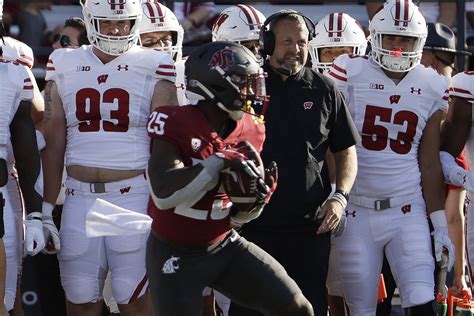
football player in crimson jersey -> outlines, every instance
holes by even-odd
[[[434,228],[435,254],[439,262],[444,247],[449,253],[449,270],[454,264],[454,247],[450,239],[444,207],[444,190],[439,159],[439,129],[443,111],[447,105],[447,80],[434,71],[419,64],[427,33],[426,22],[416,6],[410,1],[388,0],[371,21],[369,28],[371,35],[372,52],[369,58],[343,55],[336,59],[329,73],[346,96],[349,109],[362,136],[362,141],[357,147],[359,173],[349,197],[347,227],[343,234],[335,238],[331,253],[340,276],[344,297],[352,315],[375,315],[379,277],[384,251],[390,264],[401,295],[404,312],[409,315],[435,315],[433,286],[434,261],[432,256],[430,235],[426,213],[427,209]]]
[[[151,307],[147,286],[148,282],[145,266],[145,243],[148,234],[94,238],[88,238],[85,233],[85,215],[98,198],[120,207],[145,214],[149,194],[144,175],[149,156],[149,139],[146,133],[147,119],[152,109],[161,105],[177,104],[175,81],[175,71],[172,58],[167,54],[153,50],[146,50],[138,46],[138,25],[143,12],[139,0],[112,1],[104,0],[82,1],[83,12],[88,38],[92,45],[73,49],[58,49],[51,54],[47,67],[45,98],[44,132],[48,145],[44,152],[44,191],[43,216],[50,216],[60,189],[63,166],[65,161],[68,177],[66,181],[67,193],[63,209],[60,242],[53,239],[47,251],[59,253],[61,281],[66,294],[68,315],[100,315],[103,283],[108,271],[112,273],[112,292],[122,315],[151,315]],[[53,237],[54,232],[46,231],[47,237]]]
[[[261,197],[248,211],[236,209],[222,188],[219,179],[220,170],[228,167],[245,170],[249,162],[245,156],[235,152],[235,145],[246,139],[250,144],[243,147],[248,153],[258,155],[262,148],[265,135],[264,126],[260,118],[252,114],[251,103],[266,101],[264,74],[252,53],[242,46],[234,43],[214,42],[202,46],[195,50],[186,61],[187,88],[205,98],[194,106],[174,107],[161,107],[154,111],[150,117],[148,131],[153,140],[152,152],[147,172],[151,193],[149,212],[153,219],[152,228],[147,247],[147,266],[155,315],[199,315],[202,291],[207,285],[244,305],[261,311],[268,315],[313,315],[312,307],[304,297],[296,284],[277,261],[258,247],[242,238],[232,229],[232,225],[242,225],[259,216],[271,192],[266,185],[258,186]],[[267,171],[265,178],[268,185],[274,188],[276,170]],[[261,177],[254,173],[255,180]]]

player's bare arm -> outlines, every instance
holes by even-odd
[[[27,101],[22,101],[14,117],[10,126],[12,146],[16,162],[15,163],[19,176],[20,187],[24,197],[25,207],[28,212],[41,211],[42,198],[34,188],[35,183],[40,171],[40,160],[36,140],[35,131],[31,117],[31,103]]]
[[[156,83],[153,94],[152,101],[152,105],[151,112],[155,109],[160,106],[169,105],[178,105],[176,85],[170,81],[166,80],[161,80]]]
[[[448,226],[449,235],[455,247],[455,257],[454,274],[452,291],[454,296],[459,295],[461,291],[466,288],[464,277],[465,258],[466,254],[465,247],[465,235],[464,209],[465,191],[461,188],[459,189],[449,190],[446,200],[445,206],[446,208],[446,215]]]
[[[45,110],[43,119],[44,135],[48,145],[42,153],[44,176],[44,201],[54,205],[60,190],[64,162],[64,158],[66,143],[66,121],[62,102],[59,96],[57,86],[54,81],[48,81],[45,87],[44,95],[45,105]]]
[[[441,127],[441,135],[440,150],[449,152],[453,157],[457,157],[461,152],[467,140],[471,126],[472,104],[462,98],[450,96],[449,108],[447,116]]]
[[[333,154],[335,160],[336,170],[336,189],[341,190],[345,192],[349,192],[354,182],[357,172],[357,158],[355,146],[351,146],[351,147]],[[319,228],[317,233],[324,233],[332,230],[336,228],[343,214],[347,201],[340,201],[336,199],[330,199],[322,206],[320,216],[324,216],[323,222]]]
[[[428,121],[423,131],[423,135],[420,142],[419,155],[418,154],[419,159],[423,192],[428,212],[430,213],[439,210],[444,209],[444,183],[442,175],[441,165],[439,159],[439,140],[440,124],[442,116],[442,111],[437,111]]]

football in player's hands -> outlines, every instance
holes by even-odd
[[[267,194],[269,190],[263,179],[265,171],[264,170],[262,161],[258,153],[249,142],[240,142],[237,146],[230,149],[237,152],[246,158],[237,164],[231,164],[228,168],[221,170],[221,181],[225,191],[236,208],[241,211],[246,211],[251,209],[257,201],[261,200],[263,196]]]

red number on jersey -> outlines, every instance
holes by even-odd
[[[96,132],[100,130],[100,121],[102,120],[100,110],[101,104],[113,104],[117,103],[117,109],[113,110],[110,110],[110,118],[116,120],[116,122],[107,120],[103,120],[103,130],[109,132],[124,132],[128,131],[129,119],[129,95],[127,91],[119,88],[112,88],[105,91],[102,97],[102,102],[100,93],[98,90],[91,88],[83,88],[76,93],[76,116],[79,121],[79,132]]]
[[[393,124],[407,127],[404,132],[398,132],[396,140],[389,139],[389,131],[385,126],[375,124],[377,116],[381,122],[391,123],[392,109],[368,105],[366,108],[365,117],[362,129],[362,144],[366,149],[376,151],[384,150],[388,143],[393,152],[400,154],[406,154],[411,150],[413,138],[416,134],[416,128],[418,121],[418,117],[415,113],[408,111],[400,111],[394,114]]]

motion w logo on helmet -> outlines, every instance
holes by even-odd
[[[393,7],[392,10],[392,16],[394,16],[394,22],[395,26],[402,26],[407,27],[411,19],[409,16],[409,4],[412,0],[396,0],[396,5],[394,6],[395,12],[393,12]],[[399,24],[402,23],[401,25]]]
[[[111,5],[111,9],[114,10],[124,10],[124,6],[126,2],[126,0],[108,0],[109,4]]]
[[[210,66],[214,68],[220,67],[221,69],[225,70],[235,65],[234,51],[229,48],[225,48],[216,52],[215,52],[208,64]]]
[[[221,13],[215,22],[213,26],[213,32],[217,32],[220,27],[224,21],[228,19],[229,17],[229,15],[225,13],[222,14]]]

